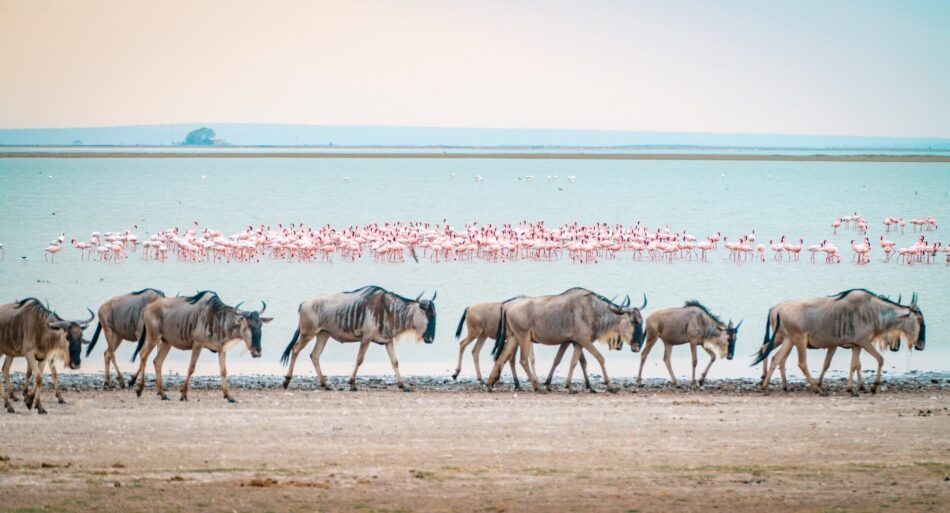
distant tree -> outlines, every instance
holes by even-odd
[[[188,132],[185,141],[185,145],[210,145],[214,143],[215,133],[212,129],[204,127]]]

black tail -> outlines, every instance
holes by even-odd
[[[101,320],[97,325],[96,329],[92,338],[87,348],[86,355],[84,355],[88,358],[96,344],[101,332]]]
[[[134,362],[139,353],[143,347],[145,342],[146,336],[146,327],[143,323],[142,333],[139,339],[138,343],[132,356],[131,361]]]
[[[756,356],[756,358],[751,365],[754,366],[766,359],[771,351],[774,349],[774,345],[775,337],[779,330],[781,321],[780,320],[780,314],[776,314],[776,326],[770,337],[769,332],[769,320],[767,317],[766,332],[764,337],[762,346]]]
[[[286,366],[288,364],[290,356],[295,345],[297,343],[300,332],[299,326],[295,331],[291,341],[286,347],[281,357],[281,361],[282,365]]]
[[[503,351],[506,341],[506,314],[504,308],[502,311],[500,321],[496,333],[496,341],[492,351],[493,358],[497,361]]]
[[[459,339],[463,328],[465,319],[466,319],[467,313],[468,308],[466,307],[463,311],[463,313],[458,325],[455,335],[456,339]]]

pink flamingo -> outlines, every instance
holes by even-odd
[[[60,251],[61,251],[62,247],[60,244],[50,244],[44,251],[44,259],[47,260],[47,255],[49,256],[48,260],[51,264],[54,259],[54,255]]]

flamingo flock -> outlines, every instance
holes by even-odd
[[[283,226],[248,225],[244,230],[229,235],[194,221],[188,228],[173,227],[155,232],[139,245],[136,226],[116,231],[94,232],[85,241],[74,238],[69,242],[80,254],[81,260],[117,263],[126,261],[140,249],[144,260],[165,261],[171,258],[187,262],[259,262],[264,259],[304,262],[332,262],[335,258],[354,261],[367,255],[382,263],[428,260],[433,262],[454,261],[569,260],[576,263],[593,263],[627,254],[631,259],[667,262],[708,260],[710,253],[718,251],[721,242],[730,260],[738,262],[770,260],[780,262],[798,262],[803,249],[810,253],[812,263],[822,254],[826,263],[841,263],[842,256],[837,246],[829,240],[806,246],[804,238],[784,235],[758,244],[755,230],[732,239],[717,232],[700,238],[685,230],[673,230],[668,226],[652,228],[639,222],[630,226],[602,223],[586,225],[575,222],[549,228],[544,221],[501,225],[470,223],[458,228],[446,222],[436,224],[402,221],[336,228],[330,225],[314,227],[302,223]],[[937,229],[936,218],[929,216],[910,220],[913,228],[921,233],[911,246],[901,247],[881,234],[880,245],[886,264],[897,254],[897,262],[908,264],[933,263],[942,252],[950,265],[950,244],[927,240],[925,232]],[[837,218],[832,224],[833,234],[848,228],[863,236],[851,240],[852,262],[861,266],[871,262],[872,243],[867,234],[867,221],[857,213]],[[63,249],[66,233],[61,233],[43,252],[49,263]],[[884,222],[886,231],[902,229],[905,223],[901,217],[887,217]]]

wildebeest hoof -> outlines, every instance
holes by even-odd
[[[701,379],[698,383],[700,387],[704,386],[705,384],[705,380],[703,379]]]
[[[870,392],[873,395],[875,395],[878,387],[875,385],[871,387]]]
[[[782,388],[783,392],[787,392],[789,391],[789,387],[787,386],[783,386]]]
[[[576,389],[570,388],[568,390],[569,395],[570,394],[576,394],[579,392]]]
[[[615,387],[609,387],[605,390],[610,393],[615,394],[619,392],[619,388]]]
[[[25,395],[24,398],[24,403],[27,407],[27,410],[32,409],[33,403],[32,397],[28,396],[30,395]]]
[[[9,413],[16,413],[15,409],[10,405],[8,403],[6,406],[6,411]]]
[[[282,385],[284,389],[287,389],[288,388],[291,381],[291,377],[285,377]]]
[[[549,393],[544,389],[539,387],[534,389],[534,391],[539,394],[545,394]]]
[[[457,381],[458,376],[459,372],[455,372],[452,376],[452,379],[455,381]]]
[[[828,391],[827,391],[823,389],[819,389],[818,391],[817,389],[817,394],[823,397],[827,397],[829,395]]]
[[[232,404],[239,402],[235,399],[231,397],[226,397],[227,401]]]
[[[161,400],[166,401],[170,400],[166,393],[160,393],[159,395],[161,399]]]
[[[599,392],[594,388],[592,387],[588,387],[587,389],[589,393],[595,394]]]
[[[9,399],[15,402],[19,402],[20,400],[19,396],[12,394],[9,397]]]
[[[181,393],[180,397],[180,401],[188,401],[187,395],[185,393]]]
[[[58,399],[57,397],[58,403],[59,404],[66,404],[66,402],[63,398],[59,397]]]
[[[47,411],[40,405],[38,405],[37,408],[37,413],[40,414],[47,414]]]
[[[851,390],[850,393],[852,397],[860,397],[860,394],[855,390]]]
[[[141,395],[143,391],[142,389],[136,389],[136,393],[137,397],[141,397]]]
[[[358,391],[358,388],[354,385],[356,384],[351,384],[349,390],[349,391],[354,392]]]
[[[128,384],[128,388],[130,389],[133,388],[136,382],[136,377],[134,376],[129,380]]]
[[[402,389],[403,392],[409,393],[414,391],[414,389],[408,386],[403,386]]]

